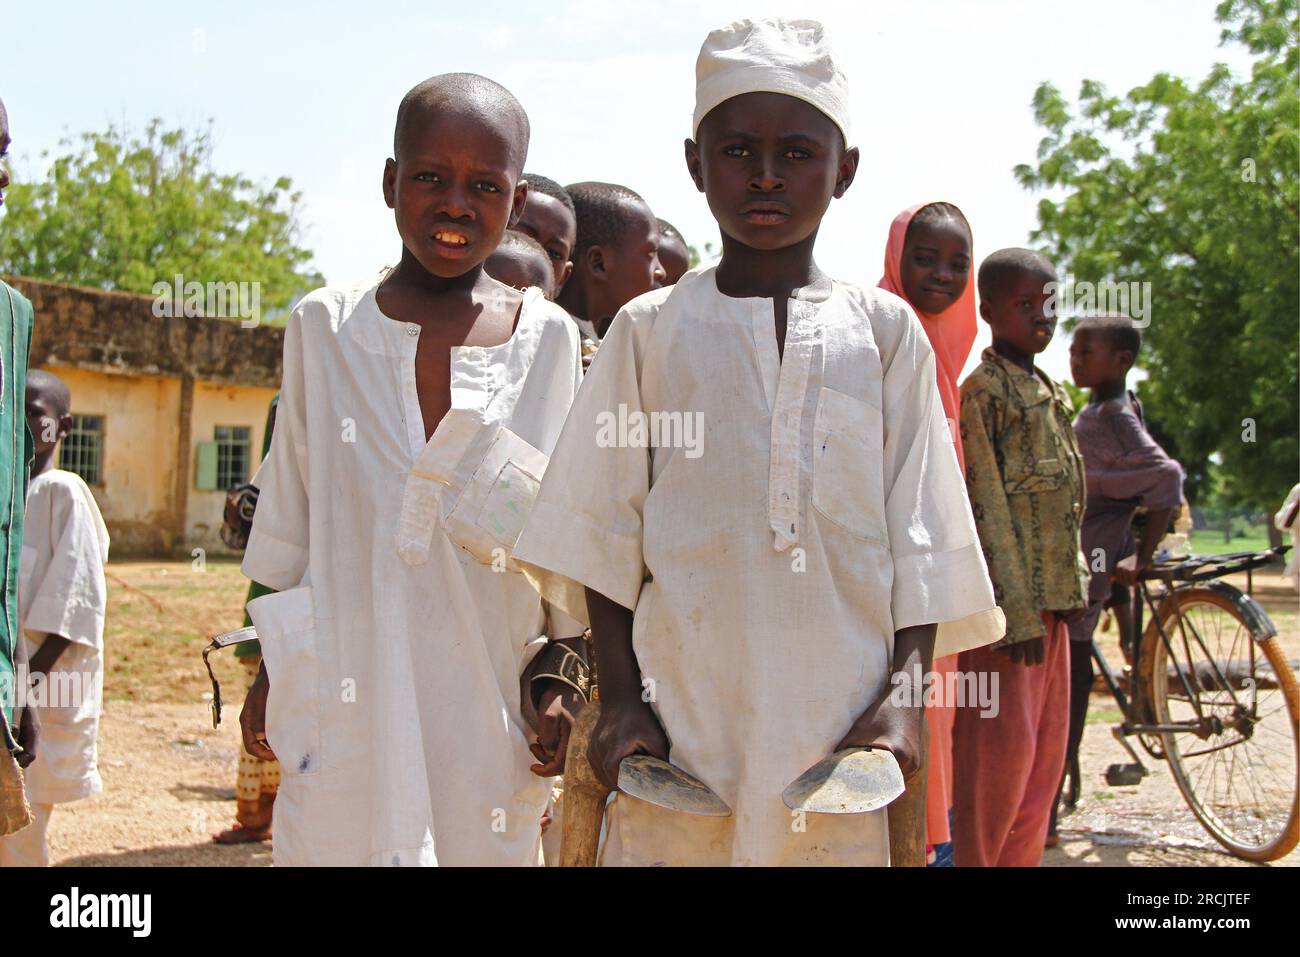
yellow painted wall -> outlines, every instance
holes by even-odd
[[[267,412],[276,389],[223,386],[198,381],[195,385],[191,424],[190,475],[186,522],[186,548],[200,546],[209,551],[226,552],[219,536],[226,495],[225,491],[206,491],[195,488],[198,443],[214,441],[214,426],[248,426],[251,431],[250,479],[259,464]]]
[[[179,379],[120,375],[52,365],[47,368],[70,386],[73,414],[98,415],[105,419],[100,483],[90,486],[109,528],[114,555],[163,555],[175,550],[173,503],[181,392]],[[195,489],[196,445],[214,440],[214,426],[248,426],[251,430],[250,478],[259,463],[267,411],[275,389],[231,387],[199,382],[194,386],[187,500],[185,504],[185,551],[198,546],[212,553],[228,553],[219,536],[226,492]]]
[[[109,529],[114,554],[161,552],[170,547],[171,514],[180,391],[180,380],[109,374],[69,367],[49,366],[48,370],[63,379],[70,388],[73,413],[104,416],[101,483],[90,486]]]

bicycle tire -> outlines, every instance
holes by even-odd
[[[1232,586],[1216,580],[1199,586],[1173,590],[1160,604],[1159,615],[1176,657],[1204,713],[1233,721],[1204,739],[1189,731],[1160,733],[1166,760],[1183,797],[1202,826],[1235,857],[1258,862],[1274,861],[1294,849],[1300,834],[1300,691],[1271,623],[1259,604]],[[1170,668],[1169,652],[1154,620],[1143,632],[1142,671],[1157,723],[1189,720],[1195,713],[1178,669]],[[1191,627],[1186,641],[1177,624],[1180,614]],[[1224,625],[1234,623],[1224,655]],[[1249,662],[1249,674],[1242,675],[1242,660]],[[1215,661],[1215,669],[1197,659],[1199,651],[1205,662]],[[1267,678],[1264,661],[1272,673],[1272,681],[1260,681]],[[1241,793],[1234,791],[1239,779],[1244,779]],[[1221,781],[1217,770],[1227,761]]]

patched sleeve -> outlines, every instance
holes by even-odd
[[[648,321],[638,322],[624,309],[613,322],[583,381],[550,459],[532,514],[515,546],[514,558],[546,601],[585,625],[588,621],[584,588],[589,588],[634,611],[645,575],[643,552],[643,505],[649,490],[650,450],[619,441],[619,422],[642,413],[639,340]]]
[[[276,422],[268,455],[251,481],[260,491],[241,571],[245,576],[276,591],[284,591],[301,584],[308,566],[309,520],[307,432],[303,367],[302,310],[309,307],[305,303],[292,313],[285,331],[281,395],[276,414]]]
[[[886,523],[894,568],[892,614],[895,629],[937,622],[934,655],[939,657],[995,642],[1003,636],[1003,617],[997,607],[966,495],[951,433],[938,392],[933,351],[918,320],[908,310],[899,331],[894,342],[880,342],[883,373],[884,471]]]
[[[986,389],[963,387],[960,420],[966,467],[966,484],[975,524],[992,583],[995,597],[1006,618],[1006,641],[1014,644],[1044,635],[1043,624],[1030,589],[1030,577],[1022,559],[1003,479],[998,465],[994,441],[997,432],[995,399]]]

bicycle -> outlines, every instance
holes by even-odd
[[[1129,649],[1129,696],[1094,640],[1091,653],[1124,718],[1112,731],[1134,763],[1110,765],[1105,778],[1111,786],[1136,784],[1150,773],[1127,738],[1135,736],[1152,759],[1166,760],[1185,801],[1204,828],[1234,856],[1257,862],[1274,861],[1294,849],[1300,836],[1300,724],[1300,696],[1291,666],[1284,657],[1273,622],[1254,597],[1219,579],[1234,572],[1251,571],[1285,554],[1289,545],[1258,552],[1243,552],[1152,563],[1138,579],[1133,607],[1135,648]],[[1144,632],[1142,623],[1145,606],[1151,617]]]

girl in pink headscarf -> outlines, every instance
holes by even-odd
[[[935,352],[938,387],[958,458],[964,474],[964,460],[959,433],[960,399],[957,380],[973,346],[978,324],[974,285],[971,281],[972,241],[970,226],[957,206],[941,202],[914,206],[900,213],[892,222],[885,258],[884,274],[878,286],[907,300],[917,314]],[[952,734],[954,714],[950,701],[926,709],[930,732],[927,798],[927,856],[933,863],[951,864],[949,812],[952,802]],[[942,677],[956,668],[956,655],[935,659],[932,670]]]

